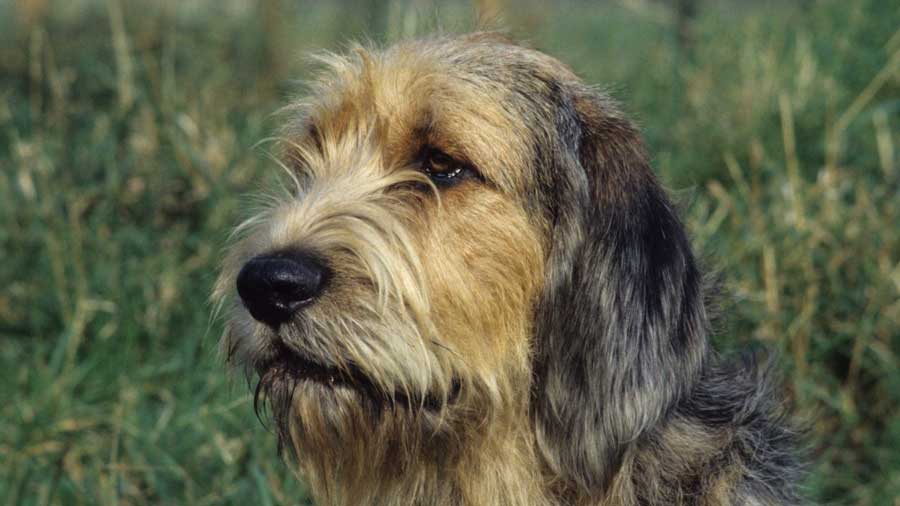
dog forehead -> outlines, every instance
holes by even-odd
[[[389,154],[404,153],[419,144],[431,144],[474,163],[491,180],[511,191],[523,192],[529,183],[526,169],[533,161],[535,140],[547,136],[537,128],[547,128],[555,116],[553,94],[559,92],[560,82],[577,80],[570,70],[554,59],[542,53],[503,42],[462,37],[405,42],[380,51],[357,46],[343,55],[331,55],[321,58],[326,67],[312,90],[306,121],[330,139],[352,136],[377,141]]]

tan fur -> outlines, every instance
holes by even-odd
[[[302,336],[282,336],[311,355],[354,361],[383,386],[401,392],[449,395],[451,377],[463,381],[462,398],[438,413],[413,415],[400,408],[386,411],[380,423],[371,424],[348,389],[325,393],[300,385],[294,396],[293,442],[302,471],[323,504],[367,504],[393,497],[399,506],[418,496],[420,504],[541,504],[542,481],[527,420],[530,309],[539,290],[544,259],[539,224],[531,223],[519,204],[504,191],[466,186],[423,195],[402,187],[410,182],[429,184],[408,162],[420,147],[423,116],[439,127],[428,141],[453,154],[464,152],[483,168],[497,167],[496,180],[515,187],[527,154],[523,148],[495,149],[516,127],[515,118],[475,90],[442,80],[443,70],[410,46],[380,56],[357,47],[350,58],[322,57],[329,68],[310,99],[293,106],[294,121],[283,142],[289,164],[311,182],[289,199],[280,200],[248,225],[227,259],[215,292],[222,299],[231,291],[239,267],[255,254],[299,244],[326,253],[339,274],[326,296],[308,311],[315,330]],[[239,363],[256,362],[265,352],[269,331],[236,306],[222,345],[234,349]],[[323,419],[322,403],[332,403],[348,413],[340,419]],[[363,278],[373,282],[362,285],[353,282]]]
[[[733,471],[711,473],[705,499],[666,496],[664,478],[698,474],[728,443],[730,434],[701,432],[687,422],[669,425],[656,440],[665,451],[630,450],[600,503],[552,476],[539,456],[529,415],[534,307],[543,287],[551,223],[529,210],[525,190],[535,185],[528,167],[536,154],[526,141],[530,121],[509,104],[509,91],[487,78],[455,79],[457,67],[477,67],[482,54],[478,41],[492,36],[478,35],[467,38],[401,45],[381,53],[355,46],[348,56],[323,55],[319,59],[326,68],[308,96],[284,110],[289,119],[281,137],[282,158],[293,182],[286,195],[275,197],[269,207],[240,226],[215,287],[215,299],[228,305],[240,267],[257,254],[293,247],[311,248],[326,257],[336,274],[329,288],[298,320],[275,331],[255,321],[237,300],[227,306],[228,320],[221,347],[237,365],[253,370],[272,356],[273,338],[313,359],[359,367],[385,395],[413,399],[438,398],[438,409],[419,409],[399,403],[371,403],[362,392],[346,386],[325,387],[308,381],[290,385],[289,446],[319,505],[543,505],[560,504],[638,506],[638,496],[664,504],[730,504]],[[477,166],[492,184],[468,182],[439,191],[416,166],[416,156],[428,144]],[[576,80],[568,69],[537,52],[521,50],[536,70],[561,79]]]

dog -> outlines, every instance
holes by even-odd
[[[221,346],[230,363],[257,379],[256,408],[269,413],[280,444],[309,485],[318,505],[784,505],[800,503],[801,466],[797,431],[791,426],[771,370],[753,355],[726,360],[711,350],[708,290],[677,211],[651,171],[639,132],[610,97],[584,84],[568,67],[551,57],[489,32],[406,41],[382,51],[355,45],[345,55],[321,55],[323,70],[307,97],[286,107],[277,158],[291,180],[268,206],[237,227],[213,293],[228,315]]]

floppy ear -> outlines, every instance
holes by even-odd
[[[694,385],[705,355],[707,323],[701,292],[701,279],[684,230],[673,207],[651,171],[637,129],[619,113],[612,101],[584,88],[565,101],[558,129],[561,142],[571,154],[561,156],[546,187],[552,192],[552,234],[545,289],[537,308],[532,413],[540,450],[553,472],[590,495],[600,495],[618,468],[626,448],[664,418],[669,410]]]

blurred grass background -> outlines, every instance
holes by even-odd
[[[759,341],[781,352],[789,391],[799,411],[811,418],[813,471],[808,483],[810,497],[826,504],[900,505],[900,159],[900,5],[891,1],[626,0],[598,2],[363,0],[294,3],[287,1],[0,0],[0,500],[4,504],[305,504],[303,487],[276,457],[273,438],[254,418],[245,384],[226,380],[215,350],[221,323],[210,322],[207,298],[224,237],[241,216],[242,197],[276,171],[258,142],[276,128],[271,113],[297,91],[308,70],[302,54],[361,37],[389,41],[442,28],[451,32],[472,27],[477,13],[502,19],[512,34],[572,64],[589,82],[604,84],[643,125],[658,173],[682,197],[695,243],[724,274],[728,295],[717,343],[725,348]]]

